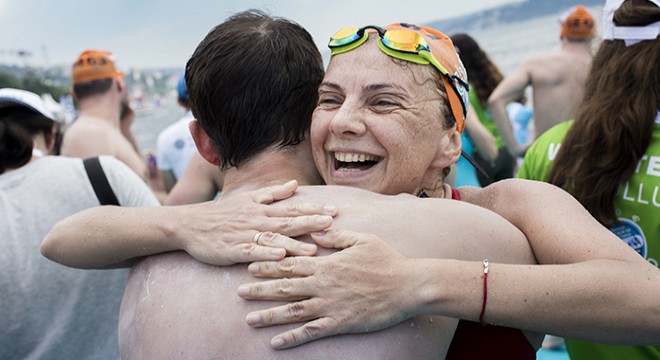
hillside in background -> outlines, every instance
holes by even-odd
[[[431,27],[436,28],[448,34],[459,32],[466,32],[478,30],[483,30],[513,23],[521,22],[551,15],[558,17],[560,15],[571,7],[579,4],[589,7],[601,7],[605,4],[603,0],[584,0],[580,1],[572,0],[527,0],[519,3],[509,4],[463,16],[435,21],[425,24]]]

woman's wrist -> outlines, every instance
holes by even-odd
[[[186,235],[187,225],[181,220],[189,218],[184,214],[182,214],[185,206],[166,206],[160,208],[161,212],[160,216],[155,217],[155,225],[158,231],[152,233],[162,234],[158,238],[161,243],[164,247],[161,252],[168,251],[186,250],[186,241],[189,240],[190,236]]]
[[[478,321],[483,304],[484,265],[482,261],[463,261],[448,259],[416,259],[418,269],[414,275],[416,286],[412,315],[426,314],[452,317]]]
[[[408,276],[415,280],[410,282],[414,284],[414,292],[415,296],[412,296],[413,304],[410,305],[411,309],[411,315],[415,316],[424,314],[441,315],[440,311],[444,308],[443,304],[448,300],[444,282],[446,264],[444,259],[410,259],[414,261],[414,273]]]

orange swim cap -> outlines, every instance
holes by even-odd
[[[561,29],[560,36],[575,39],[592,39],[595,35],[595,23],[593,17],[585,7],[581,5],[577,5],[561,18]]]
[[[75,84],[96,80],[111,78],[119,78],[123,77],[123,73],[116,70],[114,62],[112,60],[112,53],[108,51],[98,50],[86,50],[79,55],[72,67],[72,83]]]

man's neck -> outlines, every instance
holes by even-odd
[[[80,110],[79,118],[93,118],[105,121],[115,126],[119,127],[120,123],[120,113],[119,105],[114,102],[111,98],[107,97],[105,98],[96,98],[83,101],[79,104]]]
[[[315,168],[313,162],[297,159],[296,157],[281,151],[271,151],[260,155],[237,168],[235,167],[225,170],[224,184],[222,192],[227,195],[235,193],[253,190],[273,185],[281,184],[294,179],[298,181],[299,185],[319,185],[323,183]]]
[[[562,42],[562,48],[564,51],[575,52],[584,52],[589,53],[591,50],[591,42],[587,41],[571,41],[567,39],[563,39]]]

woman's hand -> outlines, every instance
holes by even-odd
[[[269,187],[228,197],[219,202],[215,201],[184,207],[173,207],[184,211],[176,217],[182,220],[177,236],[181,243],[181,248],[200,261],[214,265],[228,265],[245,262],[283,259],[287,255],[314,255],[317,249],[316,245],[302,242],[291,238],[300,235],[328,229],[332,224],[333,218],[337,213],[336,207],[317,203],[280,204],[276,201],[291,197],[297,189],[297,182],[291,181],[285,184]]]
[[[412,269],[412,261],[394,250],[376,236],[348,231],[332,230],[322,234],[311,234],[315,241],[323,247],[342,248],[342,250],[327,256],[313,257],[290,257],[278,262],[263,262],[251,264],[248,269],[254,276],[265,277],[287,278],[239,286],[238,293],[242,298],[254,300],[303,300],[285,305],[248,314],[246,320],[250,326],[259,327],[307,321],[304,325],[276,336],[271,341],[271,345],[278,350],[300,345],[317,339],[337,334],[375,331],[392,326],[412,316],[406,310],[408,304],[412,304],[414,296],[412,289],[415,285],[411,283],[407,272]]]

